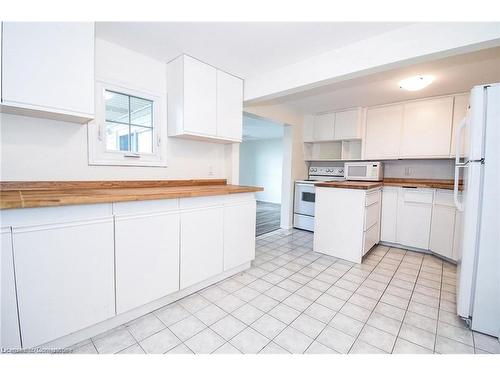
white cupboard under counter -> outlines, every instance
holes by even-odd
[[[197,197],[185,197],[189,186],[178,186],[180,196],[167,199],[150,199],[145,195],[143,200],[109,202],[93,204],[76,204],[48,207],[4,209],[0,211],[2,222],[2,347],[17,348],[30,348],[38,346],[65,347],[136,318],[248,268],[255,254],[255,192],[262,189],[227,185],[207,185],[200,191],[203,181],[198,179],[192,188]],[[149,188],[152,197],[158,197],[161,188]],[[164,195],[173,195],[171,188],[165,187]],[[122,195],[117,200],[128,198]]]
[[[375,245],[379,242],[380,225],[381,183],[344,181],[332,183],[321,183],[316,185],[315,223],[314,230],[314,251],[357,263],[361,263],[362,257]]]

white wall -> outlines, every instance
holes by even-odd
[[[70,123],[12,115],[0,114],[0,177],[2,181],[11,180],[103,180],[126,179],[178,179],[201,178],[226,178],[231,164],[228,160],[232,154],[226,151],[227,147],[221,144],[167,138],[168,168],[139,167],[89,166],[87,156],[87,126]],[[166,64],[100,39],[96,39],[95,64],[96,78],[136,89],[162,93],[166,91]]]
[[[440,179],[454,179],[454,160],[393,160],[384,162],[384,176],[391,178],[417,178]]]
[[[404,66],[408,66],[417,62],[430,61],[434,59],[496,46],[500,45],[500,24],[496,22],[456,22],[452,23],[440,22],[419,22],[341,47],[301,61],[278,68],[246,79],[244,97],[246,101],[257,101],[263,99],[269,99],[297,92],[322,86],[327,84]]]
[[[282,175],[283,157],[283,139],[262,139],[258,140],[245,141],[240,144],[240,178],[239,183],[243,185],[260,186],[265,190],[256,194],[257,199],[261,201],[281,204]]]
[[[304,162],[302,134],[303,128],[303,114],[285,105],[270,105],[266,106],[245,106],[244,111],[282,124],[286,124],[284,136],[284,163],[285,169],[283,170],[282,185],[281,228],[288,229],[293,226],[293,210],[294,188],[294,181],[305,178],[307,175],[306,163]]]

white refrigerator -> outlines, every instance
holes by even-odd
[[[468,115],[461,123],[456,134],[455,203],[462,214],[462,236],[457,269],[457,314],[467,320],[473,330],[498,337],[500,333],[500,163],[500,83],[477,86],[471,90]],[[469,141],[466,144],[464,158],[459,157],[462,137],[466,134]],[[458,184],[459,176],[463,176],[463,191],[461,201],[458,194]]]

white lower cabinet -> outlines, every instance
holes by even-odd
[[[115,315],[114,266],[113,216],[103,216],[106,208],[99,205],[94,209],[89,210],[90,217],[80,217],[79,207],[66,208],[57,219],[58,212],[52,208],[26,209],[26,217],[43,217],[46,211],[52,220],[42,221],[36,224],[13,226],[13,242],[20,324],[23,347],[33,347],[66,335],[105,320]],[[39,210],[31,216],[28,210]]]
[[[114,317],[121,313],[133,314],[133,309],[143,314],[148,304],[163,297],[176,297],[175,292],[215,277],[230,276],[233,268],[240,270],[255,257],[255,232],[256,206],[254,193],[222,196],[156,200],[102,204],[18,209],[1,211],[2,227],[1,238],[1,346],[9,348],[29,348],[49,343],[68,335],[100,323],[121,322],[122,317]]]
[[[1,292],[1,327],[0,348],[20,348],[21,346],[17,308],[15,283],[13,263],[12,242],[10,227],[1,228]]]
[[[382,198],[381,229],[380,233],[381,241],[430,251],[436,254],[452,260],[457,260],[461,228],[460,212],[455,208],[452,191],[439,189],[413,189],[385,186],[383,190]]]
[[[361,263],[362,258],[379,240],[380,196],[380,188],[366,190],[323,187],[316,187],[316,199],[314,229],[314,238],[313,251],[325,254],[356,263]]]
[[[192,209],[181,212],[180,250],[180,288],[182,289],[190,286],[223,272],[223,206],[217,206],[215,207],[205,207]]]
[[[431,221],[432,211],[433,193],[433,189],[412,189],[402,188],[399,195],[397,221],[397,231],[396,242],[403,245],[423,249],[429,249],[429,244]]]
[[[143,305],[179,290],[179,241],[180,215],[177,209],[177,200],[146,201],[119,203],[114,205],[115,221],[115,251],[116,273],[116,309],[118,314]]]
[[[228,270],[235,267],[255,259],[255,237],[256,215],[256,203],[253,199],[253,201],[224,206],[224,271]]]
[[[437,190],[433,206],[432,221],[430,241],[430,250],[437,254],[452,260],[457,260],[456,252],[457,252],[460,228],[459,229],[460,222],[459,211],[456,210],[453,199],[453,193]]]
[[[381,241],[396,243],[397,220],[398,202],[398,197],[399,187],[384,187],[382,194],[381,224],[381,229],[380,233]]]

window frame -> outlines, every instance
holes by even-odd
[[[96,115],[95,120],[88,124],[88,147],[89,165],[128,166],[167,167],[166,152],[166,143],[167,129],[166,122],[167,118],[166,113],[166,93],[154,93],[136,89],[104,81],[96,81],[95,88],[95,109]],[[153,103],[152,145],[153,153],[137,153],[129,151],[109,150],[106,149],[106,107],[105,92],[109,91],[129,96],[148,100]]]

